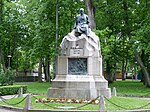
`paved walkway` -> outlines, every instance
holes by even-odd
[[[0,112],[16,112],[14,111],[7,110],[3,109],[0,109]]]
[[[131,98],[135,98],[139,99],[150,100],[150,97],[128,97]]]
[[[17,112],[9,109],[1,108],[0,108],[0,112]]]

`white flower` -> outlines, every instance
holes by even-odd
[[[79,100],[76,100],[76,103],[79,103]]]
[[[57,98],[56,102],[60,102],[59,98],[58,100]]]
[[[35,101],[37,104],[39,102],[37,98]]]
[[[88,101],[89,100],[84,100],[84,103],[87,103]]]
[[[95,104],[98,104],[99,102],[99,100],[95,100]]]
[[[88,100],[90,101],[86,101],[89,103],[93,100]]]
[[[67,103],[71,103],[72,101],[70,98],[67,102]]]
[[[50,100],[51,103],[55,101],[54,100]]]

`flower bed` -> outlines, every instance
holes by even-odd
[[[80,99],[76,99],[62,98],[46,98],[48,99],[44,98],[39,98],[35,100],[36,103],[40,103],[38,102],[45,103],[86,103],[99,104],[99,99],[93,100],[86,100],[88,99],[84,100]]]

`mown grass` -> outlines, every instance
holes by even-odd
[[[112,104],[108,101],[105,98],[106,103],[106,107],[108,111],[111,110],[111,111],[115,110],[113,111],[122,110],[131,110],[136,109],[142,107],[141,109],[150,109],[150,101],[150,100],[148,100],[133,98],[117,97],[113,97],[109,100],[119,106],[116,106]],[[78,107],[82,105],[84,105],[84,104],[68,103],[46,103],[46,105],[43,103],[36,103],[35,100],[36,100],[33,96],[32,99],[32,109],[45,109],[58,110],[62,110],[60,109],[55,109],[51,107],[61,107],[65,106],[70,107],[68,106],[73,107]],[[99,105],[97,104],[90,104],[88,105],[87,105],[77,110],[99,110]],[[11,104],[13,104],[17,103],[23,99],[22,97],[18,98],[5,101]],[[25,101],[23,101],[23,102],[17,105],[14,106],[17,107],[23,108],[25,105]],[[7,104],[1,101],[0,104],[1,105],[5,105]],[[42,96],[35,96],[38,98],[45,98]],[[143,106],[147,104],[149,104],[149,105],[148,105],[144,107]],[[120,106],[124,108],[126,109],[124,109],[120,108]]]
[[[116,81],[108,86],[111,88],[116,87],[117,95],[122,96],[130,96],[145,97],[150,97],[150,88],[146,88],[143,84],[142,82],[133,80],[134,81],[130,80],[126,80],[128,81]]]
[[[52,87],[51,86],[51,84],[47,82],[40,82],[42,83],[36,82],[24,82],[20,83],[14,83],[17,85],[27,85],[27,92],[33,93],[36,94],[47,94],[48,88]]]
[[[139,109],[150,109],[150,100],[146,99],[147,100],[137,98],[119,97],[112,97],[109,101],[105,99],[106,103],[106,107],[108,111],[111,110],[111,111],[114,110],[114,111],[119,110],[130,110],[135,109],[141,107],[143,107]],[[146,97],[150,97],[150,88],[145,88],[145,86],[139,81],[117,81],[109,85],[109,89],[110,88],[116,87],[117,91],[117,95],[122,96],[135,96]],[[35,82],[31,82],[33,83],[16,83],[16,85],[27,85],[28,89],[28,93],[29,92],[36,94],[44,95],[47,93],[47,89],[51,87],[51,84],[46,82],[41,83]],[[53,107],[61,107],[66,106],[77,107],[85,104],[62,103],[47,103],[47,105],[35,102],[36,99],[33,96],[32,98],[32,108],[35,109],[49,109],[53,110],[52,106]],[[88,105],[83,107],[78,110],[99,110],[99,105],[94,104],[90,104]],[[22,100],[24,98],[15,98],[17,99],[12,99],[7,101],[8,103],[13,104],[14,104]],[[27,101],[23,101],[23,102],[17,105],[15,106],[23,108],[25,106],[25,102]],[[38,98],[46,98],[46,96],[35,96]],[[1,105],[5,105],[7,104],[1,101],[0,103]],[[115,104],[115,105],[111,103],[110,102],[116,103]],[[149,105],[145,106],[143,106],[147,104]],[[124,107],[122,108],[119,107]]]
[[[133,96],[137,97],[135,96],[140,97],[150,97],[150,88],[146,88],[143,84],[142,82],[135,80],[137,81],[133,80],[134,81],[130,80],[126,80],[128,81],[116,81],[113,83],[109,85],[109,88],[113,89],[111,88],[116,87],[117,95],[120,96]],[[41,82],[43,83],[35,82],[31,82],[29,83],[16,83],[14,84],[21,85],[27,85],[28,91],[29,92],[36,94],[47,94],[48,87],[49,89],[51,86],[51,84],[47,82]]]

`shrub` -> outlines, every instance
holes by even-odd
[[[4,72],[3,70],[0,70],[0,83],[2,86],[7,85],[13,85],[13,84],[15,81],[15,71],[10,69],[8,69]]]
[[[0,95],[3,95],[1,96],[6,95],[11,95],[18,94],[19,89],[22,88],[23,88],[23,93],[26,93],[27,89],[27,85],[13,85],[11,86],[0,86]]]

